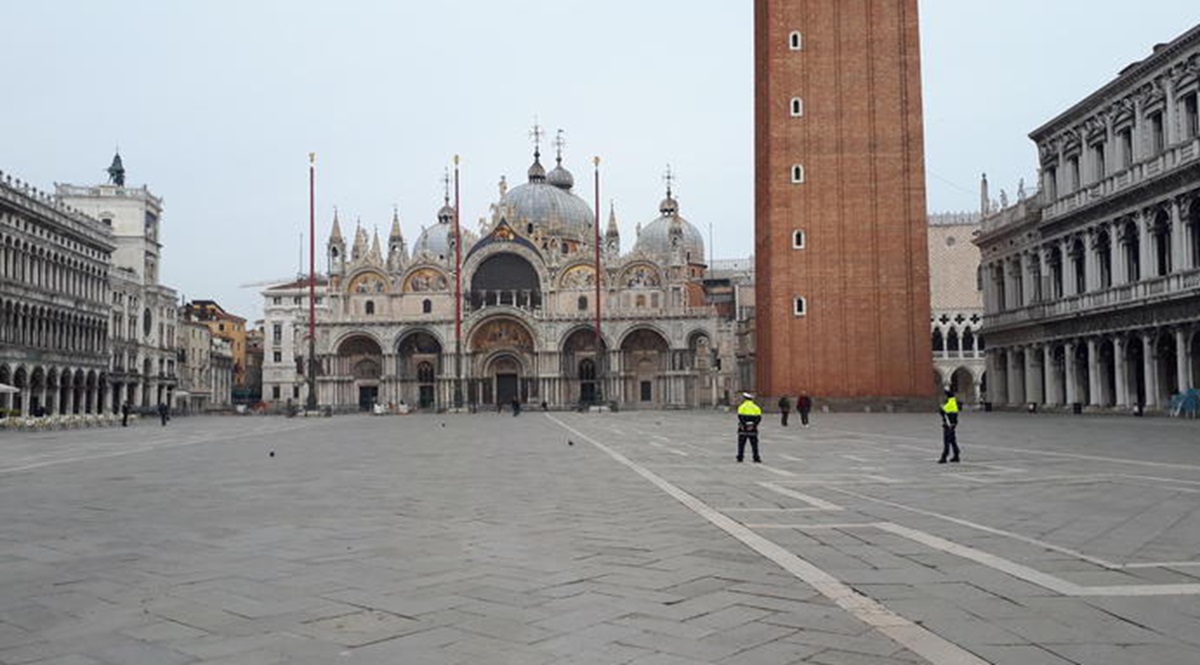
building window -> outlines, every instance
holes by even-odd
[[[646,300],[645,295],[637,295],[635,299],[635,308],[644,308],[646,305]]]
[[[790,102],[790,114],[794,117],[799,117],[803,116],[803,100],[799,97],[793,97]]]
[[[277,323],[273,324],[272,333],[273,344],[277,345],[281,344],[282,340],[283,327],[282,324]]]
[[[1200,93],[1194,92],[1183,99],[1183,127],[1184,137],[1188,139],[1196,138],[1200,133],[1200,109],[1198,109],[1198,99],[1200,99]]]
[[[430,299],[424,299],[422,303],[422,312],[426,314],[431,313],[432,309],[432,304]]]
[[[282,298],[277,296],[273,297],[272,301],[274,305],[280,305],[282,300]]]
[[[789,36],[789,49],[795,51],[802,50],[803,43],[802,36],[800,31],[792,31]]]
[[[1078,190],[1081,185],[1079,163],[1079,155],[1073,155],[1067,159],[1067,175],[1069,179],[1067,183],[1067,188],[1069,192],[1074,192]]]
[[[577,309],[580,311],[586,311],[588,308],[588,298],[585,296],[580,296],[577,301]]]
[[[365,304],[365,315],[375,315],[375,305],[373,301],[368,300]]]
[[[1102,141],[1092,145],[1093,177],[1093,181],[1096,182],[1102,181],[1106,175],[1106,164],[1105,155],[1106,143]]]
[[[281,390],[279,385],[273,385],[272,388],[272,398],[275,400],[279,400],[281,396]]]
[[[302,298],[298,296],[294,297],[293,298],[293,305],[297,305],[297,306],[302,304]]]
[[[1053,201],[1057,200],[1058,196],[1057,167],[1051,166],[1044,170],[1045,187],[1049,200]]]
[[[1134,156],[1133,150],[1132,127],[1127,127],[1118,132],[1118,136],[1120,151],[1121,169],[1124,170],[1132,166]]]
[[[1149,116],[1150,134],[1150,149],[1152,155],[1157,155],[1163,152],[1165,144],[1163,114],[1161,112],[1156,112]]]
[[[282,363],[282,351],[273,351],[273,363]]]
[[[792,243],[792,249],[805,249],[805,240],[806,240],[804,231],[799,229],[793,230]]]
[[[798,296],[793,299],[793,312],[794,316],[800,317],[806,315],[806,298]]]
[[[801,165],[793,165],[791,168],[791,182],[797,184],[805,182],[805,176],[804,167]]]
[[[292,394],[293,399],[299,399],[300,395],[300,386],[294,384]]]

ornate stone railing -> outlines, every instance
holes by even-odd
[[[1149,279],[1130,284],[1117,285],[1108,289],[1068,297],[1051,302],[1039,303],[1018,309],[985,315],[984,330],[1008,327],[1032,321],[1039,321],[1122,306],[1129,306],[1130,302],[1151,299],[1159,300],[1192,295],[1191,291],[1200,287],[1200,268]]]
[[[1160,177],[1191,163],[1200,155],[1200,138],[1193,138],[1187,142],[1170,147],[1162,153],[1144,161],[1134,164],[1127,169],[1062,197],[1047,206],[1043,212],[1043,220],[1052,220],[1097,201],[1114,195],[1152,179]]]

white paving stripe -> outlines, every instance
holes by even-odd
[[[935,665],[990,665],[986,661],[930,631],[893,612],[878,602],[857,592],[828,573],[709,506],[697,498],[605,445],[565,423],[554,416],[548,415],[549,419],[593,445],[650,482],[697,514],[801,580],[859,619]]]
[[[1111,570],[1119,570],[1127,568],[1141,568],[1178,566],[1178,563],[1163,562],[1159,563],[1121,564],[1083,553],[1079,551],[1005,530],[991,527],[959,518],[855,492],[839,487],[828,487],[832,491],[906,511],[939,519],[971,528],[977,530],[1002,536],[1068,555]],[[1198,565],[1200,562],[1189,562],[1189,565]]]
[[[783,487],[775,483],[767,482],[759,482],[758,484],[779,494],[802,501],[817,509],[828,511],[842,511],[842,507],[827,501]]]

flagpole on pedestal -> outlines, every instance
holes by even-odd
[[[315,196],[315,153],[309,152],[309,208],[310,216],[309,243],[310,247],[309,282],[309,309],[307,378],[308,392],[306,400],[306,411],[316,411],[318,404],[317,395],[315,345]]]
[[[461,337],[462,315],[462,275],[460,211],[459,176],[459,157],[456,153],[453,158],[454,164],[454,233],[455,255],[455,368],[454,407],[458,409],[463,407],[462,376],[462,348]]]

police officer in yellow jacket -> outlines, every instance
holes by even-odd
[[[762,410],[754,401],[751,393],[742,393],[743,400],[737,409],[738,417],[738,439],[737,462],[743,462],[745,445],[747,441],[750,443],[754,462],[761,463],[758,442],[758,427],[762,417]]]
[[[956,427],[958,423],[959,408],[957,400],[952,389],[945,389],[946,399],[941,408],[941,413],[943,432],[943,450],[938,463],[942,464],[947,462],[948,456],[950,462],[960,462],[960,453],[956,436]],[[949,457],[952,451],[953,456]]]

